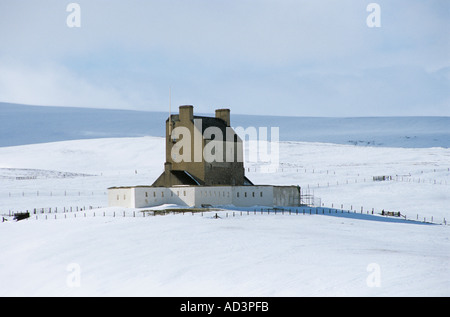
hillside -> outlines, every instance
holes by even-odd
[[[450,295],[449,252],[449,225],[442,225],[444,217],[449,219],[449,150],[440,148],[422,149],[381,148],[317,143],[285,142],[280,143],[280,168],[270,171],[259,171],[257,165],[249,165],[247,174],[255,183],[300,184],[305,192],[315,192],[327,208],[345,208],[343,213],[323,213],[321,208],[313,209],[311,214],[274,214],[246,212],[229,206],[219,213],[221,218],[215,220],[214,213],[142,217],[139,210],[123,210],[119,208],[105,208],[107,201],[106,190],[107,186],[149,184],[160,174],[164,159],[164,139],[155,137],[79,140],[0,148],[0,211],[4,214],[13,211],[37,210],[38,214],[25,221],[0,223],[0,239],[4,242],[0,256],[0,296],[446,296]],[[382,209],[402,212],[411,221],[396,223],[380,216],[367,215],[373,208],[378,214]],[[372,175],[406,175],[393,181],[373,182]],[[424,217],[430,222],[432,216],[434,224],[423,224]],[[80,280],[72,281],[78,271]]]
[[[8,220],[0,224],[0,240],[4,242],[0,254],[0,296],[407,296],[450,296],[449,252],[450,152],[441,138],[448,131],[439,124],[448,118],[354,118],[342,119],[320,118],[275,118],[232,116],[235,123],[253,121],[263,126],[279,122],[283,141],[279,143],[279,165],[271,168],[257,162],[246,162],[246,174],[256,184],[300,185],[304,194],[312,194],[321,199],[318,207],[275,214],[260,211],[260,206],[246,209],[223,206],[216,219],[213,212],[143,217],[142,209],[108,208],[106,190],[109,186],[148,185],[162,173],[165,153],[163,137],[156,132],[166,115],[143,117],[143,113],[54,108],[15,107],[9,111],[9,124],[2,113],[1,121],[11,129],[23,117],[22,133],[9,131],[10,140],[2,135],[0,151],[0,214]],[[334,136],[343,140],[350,138],[344,133],[347,122],[360,122],[358,138],[362,142],[367,126],[383,119],[385,128],[372,135],[388,141],[392,146],[357,146],[348,141],[333,145],[333,129],[343,129]],[[330,128],[311,132],[310,138],[326,138],[328,143],[290,140],[306,136],[302,131],[319,123],[329,122]],[[27,210],[32,213],[31,219],[15,222],[8,214]],[[417,138],[401,138],[404,146],[409,142],[413,147],[394,147],[397,137],[416,130]],[[387,218],[378,214],[383,210],[400,212],[405,218]],[[420,146],[428,137],[437,139],[441,147]],[[389,181],[374,181],[373,176],[392,176]],[[8,142],[33,144],[5,146]],[[429,133],[433,121],[435,135]],[[398,130],[389,134],[388,126]],[[67,130],[66,134],[59,134],[60,129]],[[297,126],[302,119],[305,126]]]
[[[297,117],[246,115],[237,114],[238,110],[232,109],[232,127],[279,127],[280,141],[291,141],[318,142],[367,146],[402,147],[420,148],[429,147],[450,147],[450,117],[357,117],[353,118]],[[0,103],[0,147],[71,140],[99,138],[151,136],[164,136],[164,122],[168,116],[167,112],[155,112],[78,108],[31,106],[4,103]]]

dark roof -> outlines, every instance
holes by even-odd
[[[204,182],[184,170],[172,170],[171,173],[184,185],[204,185]]]
[[[216,127],[220,129],[224,138],[226,137],[226,132],[227,124],[223,119],[219,118],[203,116],[195,116],[194,114],[193,118],[196,119],[201,119],[202,121],[202,129],[201,133],[204,134],[205,130],[210,127]],[[179,121],[179,116],[180,115],[176,114],[175,115],[171,115],[172,122],[173,121]],[[236,134],[233,129],[233,134],[236,135]],[[168,122],[169,118],[167,118],[166,122]]]
[[[222,130],[223,135],[226,135],[226,129],[227,125],[225,121],[223,119],[212,117],[198,116],[194,116],[194,120],[197,119],[201,119],[202,121],[202,135],[208,127],[217,127]]]
[[[254,186],[253,182],[249,180],[245,175],[244,177],[244,186]]]

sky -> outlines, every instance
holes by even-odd
[[[212,113],[216,108],[229,107],[233,113],[270,115],[346,117],[359,116],[450,116],[450,0],[388,0],[384,1],[340,0],[93,0],[64,1],[60,0],[0,0],[0,102],[40,105],[163,111],[168,111],[170,98],[173,109],[180,105],[191,104],[198,113]],[[74,10],[71,3],[79,5]],[[371,3],[379,6],[374,10]]]

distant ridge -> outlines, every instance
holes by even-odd
[[[163,136],[162,122],[166,119],[167,114],[162,112],[150,112],[123,110],[97,109],[67,107],[33,106],[4,103],[0,103],[0,147],[61,141],[83,139],[119,137],[135,137],[148,135]]]
[[[347,118],[313,117],[262,116],[254,115],[237,115],[231,108],[231,126],[236,127],[279,127],[280,141],[295,141],[318,142],[367,146],[374,146],[423,148],[428,147],[450,147],[450,117],[363,117]],[[159,112],[61,107],[34,106],[6,103],[0,103],[0,147],[83,139],[122,137],[157,136],[164,137],[164,122],[168,116],[167,112]]]

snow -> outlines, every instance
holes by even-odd
[[[246,174],[256,184],[300,185],[304,192],[320,197],[323,207],[316,209],[294,209],[282,213],[261,213],[259,208],[238,209],[228,206],[220,211],[153,216],[130,209],[123,218],[123,208],[107,208],[106,188],[119,185],[150,185],[162,172],[165,152],[163,138],[146,136],[73,140],[4,147],[0,147],[0,214],[37,209],[30,219],[16,222],[6,215],[7,221],[0,224],[0,238],[3,243],[0,255],[0,296],[450,296],[450,212],[450,149],[443,147],[403,147],[365,146],[284,140],[280,142],[280,165],[276,169],[252,162],[246,164]],[[387,211],[399,211],[408,219],[377,215],[383,209]],[[393,176],[392,180],[374,182],[372,177],[382,175]]]
[[[0,295],[5,296],[227,296],[448,296],[450,283],[448,272],[449,248],[448,227],[436,225],[398,224],[314,215],[246,214],[215,219],[208,213],[201,215],[172,215],[141,218],[99,217],[53,220],[26,221],[2,224],[1,231],[4,244],[1,256],[1,280]],[[367,282],[373,272],[369,270],[374,263],[379,269],[379,284],[375,286]],[[79,268],[79,285],[74,286],[68,282],[73,264]]]
[[[442,147],[450,147],[450,117],[366,117],[344,118],[245,115],[237,114],[232,108],[231,113],[231,126],[236,127],[280,127],[279,136],[281,141],[295,141],[328,143],[352,145],[415,148]],[[165,129],[163,123],[168,115],[168,109],[162,108],[160,112],[79,108],[34,106],[4,103],[0,102],[0,146],[10,146],[82,139],[148,136],[165,136]],[[214,113],[204,114],[195,112],[196,115],[214,116]]]

